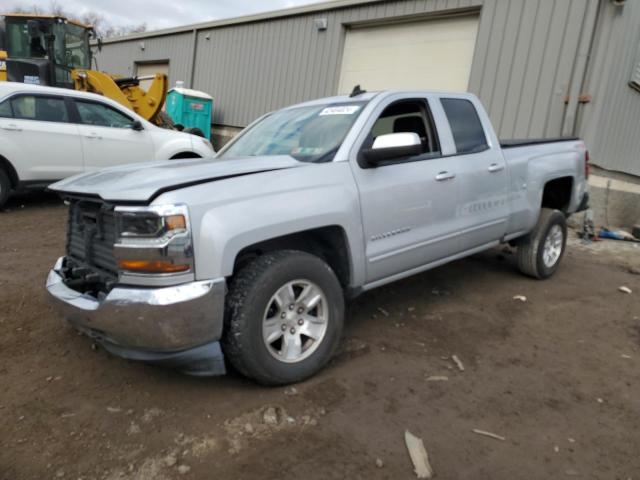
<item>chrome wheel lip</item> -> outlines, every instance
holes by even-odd
[[[327,297],[321,288],[315,283],[306,279],[296,279],[286,283],[276,290],[266,305],[262,320],[262,340],[267,350],[271,356],[281,362],[291,364],[298,363],[310,357],[320,347],[328,331],[329,313]]]
[[[564,233],[560,225],[554,224],[549,230],[544,242],[542,258],[544,265],[548,268],[554,267],[558,262],[562,254],[564,245]]]

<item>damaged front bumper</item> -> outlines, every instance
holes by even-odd
[[[56,311],[80,331],[93,338],[111,353],[122,358],[174,367],[188,374],[200,376],[221,375],[225,373],[224,359],[219,342],[222,333],[226,282],[224,278],[192,282],[171,287],[149,288],[126,286],[118,286],[97,298],[92,295],[76,291],[65,284],[64,271],[65,258],[61,257],[49,273],[46,285]]]

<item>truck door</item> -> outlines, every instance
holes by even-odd
[[[508,197],[509,183],[507,165],[495,135],[483,128],[483,120],[489,126],[489,119],[481,108],[477,108],[472,101],[467,98],[442,97],[440,101],[449,122],[459,161],[458,179],[460,191],[458,212],[461,223],[460,245],[463,252],[500,240],[506,233],[509,210],[509,201]]]
[[[412,98],[393,101],[379,107],[378,115],[359,151],[370,148],[378,136],[394,133],[416,133],[422,141],[422,152],[418,155],[405,158],[398,158],[374,167],[363,162],[361,152],[352,166],[359,188],[367,263],[366,276],[368,284],[428,264],[455,254],[458,250],[456,207],[458,202],[459,186],[457,179],[458,166],[456,157],[446,157],[442,155],[437,131],[426,98]]]

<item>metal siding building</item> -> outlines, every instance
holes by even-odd
[[[627,1],[624,7],[615,6],[608,0],[421,0],[383,1],[342,0],[332,2],[108,40],[97,57],[100,69],[126,75],[135,74],[136,65],[148,62],[168,61],[170,81],[183,80],[185,84],[213,95],[215,99],[214,124],[241,128],[265,112],[305,100],[338,94],[346,38],[357,29],[373,29],[381,25],[423,22],[425,28],[442,18],[477,17],[477,32],[468,81],[468,90],[478,95],[485,105],[501,138],[551,137],[574,134],[584,136],[592,151],[592,161],[603,167],[640,175],[640,93],[628,86],[640,49],[640,1]],[[592,103],[578,103],[582,93],[592,94]],[[419,57],[412,61],[429,61]]]
[[[608,2],[602,2],[599,15],[601,19],[595,32],[592,57],[585,83],[584,90],[593,96],[593,100],[583,106],[578,123],[578,132],[588,144],[595,163],[607,169],[640,175],[640,91],[632,89],[629,85],[635,70],[640,64],[640,1],[629,1],[622,12]]]

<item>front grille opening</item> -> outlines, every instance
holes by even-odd
[[[98,200],[90,199],[70,199],[67,236],[66,253],[67,260],[63,272],[67,286],[77,291],[98,296],[111,290],[117,279],[117,264],[113,251],[116,240],[116,231],[114,206]]]

